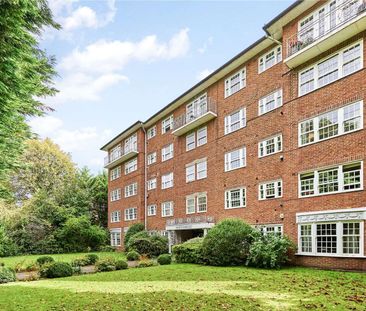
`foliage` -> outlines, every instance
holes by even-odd
[[[156,264],[153,260],[149,259],[144,259],[142,260],[138,263],[137,268],[143,268],[155,266]]]
[[[167,265],[171,264],[172,258],[171,260],[171,255],[169,254],[162,254],[157,258],[157,262],[161,265]]]
[[[69,218],[66,222],[63,227],[59,230],[58,235],[59,240],[62,241],[64,251],[78,251],[80,252],[90,250],[97,250],[101,246],[107,241],[107,231],[95,225],[92,225],[90,219],[86,216],[77,217]]]
[[[99,256],[96,254],[86,254],[85,257],[89,265],[93,265],[99,260]]]
[[[127,251],[128,251],[132,250],[131,246],[135,243],[136,240],[144,238],[149,238],[150,236],[147,231],[143,230],[136,233],[129,238],[127,244],[125,244],[125,247]]]
[[[39,99],[54,95],[56,91],[52,84],[52,80],[56,73],[54,69],[55,59],[47,55],[44,51],[40,49],[38,41],[44,27],[60,28],[53,20],[52,13],[45,0],[26,0],[14,1],[6,0],[0,2],[0,60],[0,73],[0,96],[1,100],[0,111],[0,131],[1,135],[0,144],[0,197],[8,196],[8,191],[3,185],[9,171],[21,163],[18,158],[23,149],[24,141],[30,137],[30,128],[26,121],[28,117],[42,115],[47,108]]]
[[[144,225],[142,223],[138,223],[130,226],[125,235],[124,240],[124,245],[127,246],[130,238],[137,233],[143,231],[144,229]]]
[[[6,267],[4,267],[0,266],[0,284],[11,282],[17,281],[16,280],[15,272],[13,269]]]
[[[255,236],[259,234],[257,231],[250,226],[239,219],[226,219],[214,226],[205,237],[202,246],[202,254],[204,259],[209,265],[218,266],[226,266],[245,265],[249,253],[249,248]]]
[[[97,261],[96,266],[96,270],[99,272],[112,271],[116,270],[116,261],[115,259],[111,257],[106,257],[108,258],[104,258]]]
[[[74,259],[71,263],[72,266],[75,267],[80,267],[84,266],[93,265],[99,260],[99,256],[95,254],[86,254],[85,256],[79,257]]]
[[[18,248],[16,244],[12,241],[5,230],[5,229],[0,223],[0,257],[13,256],[17,254],[18,252]]]
[[[252,266],[263,268],[279,268],[281,267],[290,261],[289,253],[294,251],[295,247],[294,243],[286,237],[281,236],[272,234],[268,234],[263,236],[258,236],[250,247],[248,260],[248,264]]]
[[[198,264],[203,263],[202,252],[202,248],[203,238],[195,238],[182,243],[183,244],[174,245],[172,249],[174,260],[178,263],[193,263]]]
[[[36,260],[37,263],[41,266],[47,263],[51,263],[55,261],[53,257],[49,256],[40,256],[42,257],[38,257]]]
[[[128,252],[126,256],[127,260],[130,261],[135,261],[139,259],[140,258],[140,254],[137,252],[133,250],[129,252]]]
[[[40,272],[42,277],[51,278],[55,278],[71,276],[73,274],[73,270],[72,266],[68,263],[64,262],[52,262],[50,263],[44,264],[41,268]]]
[[[128,250],[134,250],[140,254],[145,255],[149,257],[155,257],[168,252],[168,239],[159,235],[144,236],[144,232],[140,232],[133,236],[131,238],[128,244]]]
[[[123,270],[128,268],[128,263],[124,260],[118,260],[115,262],[115,266],[116,270]]]

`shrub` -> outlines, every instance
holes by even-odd
[[[41,271],[41,275],[42,277],[51,278],[55,278],[71,276],[73,274],[73,270],[72,266],[68,263],[64,262],[52,262],[46,264],[42,266]]]
[[[136,223],[138,224],[133,224],[127,231],[125,235],[124,242],[125,247],[127,244],[128,246],[129,239],[134,235],[139,232],[143,231],[144,229],[144,225],[141,223]]]
[[[155,257],[168,252],[168,239],[159,235],[153,235],[149,236],[147,233],[141,232],[130,238],[128,246],[129,250],[134,250],[141,254],[145,255],[149,257]]]
[[[116,251],[115,247],[108,245],[104,245],[106,246],[102,246],[98,249],[102,252],[114,252]]]
[[[123,270],[128,268],[128,265],[126,261],[122,260],[117,260],[115,264],[116,271],[117,270]]]
[[[218,266],[226,266],[245,265],[249,252],[250,246],[255,236],[259,235],[259,232],[254,229],[250,226],[239,219],[227,219],[219,223],[211,229],[205,237],[202,246],[202,254],[204,259],[209,265]]]
[[[175,245],[172,250],[175,261],[179,263],[193,263],[198,264],[203,263],[202,252],[202,248],[203,238],[195,238],[182,243],[184,244]]]
[[[47,263],[50,263],[55,261],[53,257],[49,256],[40,256],[42,257],[38,257],[36,260],[37,263],[41,266]]]
[[[80,267],[87,266],[89,264],[88,260],[84,257],[81,257],[77,258],[71,261],[71,265],[74,267]]]
[[[137,252],[133,250],[129,252],[128,252],[126,256],[128,261],[134,261],[139,259],[140,258],[140,254]]]
[[[12,282],[16,281],[16,277],[15,272],[13,269],[6,267],[0,267],[0,284],[9,283],[7,282]]]
[[[100,272],[111,271],[117,270],[116,269],[116,261],[114,258],[108,257],[109,258],[104,258],[97,261],[96,266],[96,270]]]
[[[169,254],[162,254],[158,257],[157,262],[161,265],[167,265],[171,264],[171,255]]]
[[[150,237],[147,231],[140,231],[129,238],[127,245],[126,243],[125,246],[126,250],[129,251],[133,250],[132,247],[136,240],[145,238],[149,238]]]
[[[89,265],[93,265],[99,260],[99,256],[95,254],[86,254],[85,257]]]
[[[5,228],[0,225],[0,257],[4,257],[17,255],[19,251],[17,246],[14,242],[8,235],[5,229]]]
[[[267,234],[267,235],[258,237],[253,243],[250,248],[249,253],[247,264],[253,266],[263,268],[279,268],[290,261],[289,257],[289,253],[293,252],[296,246],[288,238],[272,234]]]
[[[156,264],[153,260],[147,259],[143,259],[145,260],[141,260],[137,266],[137,268],[143,268],[155,266]]]

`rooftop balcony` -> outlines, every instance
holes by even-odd
[[[130,159],[138,154],[138,152],[136,148],[123,148],[121,145],[120,148],[118,148],[105,157],[104,162],[104,167],[106,168],[110,168],[114,166],[124,162]]]
[[[317,14],[309,17],[309,21],[305,25],[300,31],[288,39],[286,43],[287,49],[286,59],[284,61],[291,69],[326,51],[348,39],[361,32],[366,30],[366,0],[349,0],[335,7],[328,7],[327,11],[320,8],[316,10]]]
[[[206,102],[200,103],[199,107],[196,107],[191,111],[178,117],[174,120],[173,131],[172,133],[177,136],[183,135],[195,128],[217,117],[217,108],[215,103],[209,98],[207,98]]]

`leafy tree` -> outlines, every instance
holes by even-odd
[[[17,169],[12,174],[12,183],[17,202],[18,201],[25,200],[40,191],[46,192],[48,196],[54,195],[61,192],[65,187],[67,185],[75,178],[76,170],[75,166],[72,162],[70,156],[64,152],[54,143],[50,139],[40,140],[36,140],[34,139],[27,141],[25,151],[21,157],[23,165]]]
[[[107,209],[108,203],[108,174],[104,171],[92,178],[90,182],[89,187],[91,194],[92,202],[92,206],[91,215],[94,223],[107,228],[108,220],[108,213]]]
[[[47,0],[1,0],[0,5],[0,91],[0,181],[0,198],[9,194],[4,185],[8,172],[21,162],[16,160],[23,149],[23,142],[30,137],[30,129],[26,122],[26,117],[42,115],[47,108],[40,100],[45,97],[54,95],[56,91],[51,82],[56,73],[54,69],[55,59],[49,56],[39,48],[38,38],[44,27],[52,27],[58,29],[59,25],[53,21],[52,13],[47,4]]]

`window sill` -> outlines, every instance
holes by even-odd
[[[225,210],[230,210],[244,208],[247,206],[245,204],[245,206],[231,207],[225,207]]]
[[[267,111],[263,113],[258,113],[258,117],[260,117],[270,113],[284,106],[283,105],[282,103],[281,105],[271,110]]]
[[[353,190],[340,191],[336,192],[326,193],[321,194],[317,194],[306,196],[300,196],[297,198],[301,199],[312,198],[316,197],[332,195],[341,194],[345,194],[350,193],[363,191],[364,189],[363,185],[361,188]]]
[[[317,254],[301,253],[297,253],[294,255],[298,256],[302,256],[317,257],[326,257],[343,258],[359,258],[361,259],[366,258],[366,256],[360,255],[347,255],[329,254]]]

